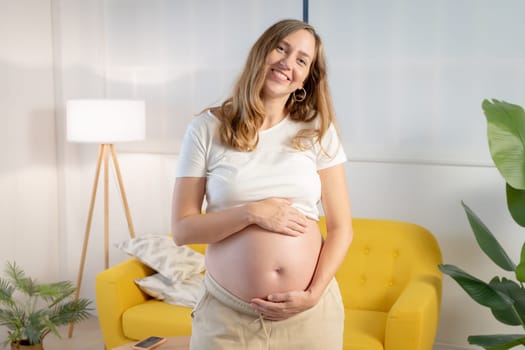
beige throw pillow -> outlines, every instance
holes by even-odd
[[[183,281],[194,274],[198,274],[204,270],[204,255],[186,246],[177,246],[174,242],[172,238],[167,235],[143,235],[117,244],[117,247],[130,255],[135,257],[143,263],[156,271],[165,278],[172,282]]]
[[[136,284],[146,293],[159,300],[162,300],[167,303],[175,305],[184,306],[192,308],[195,306],[198,299],[200,289],[203,282],[203,274],[194,274],[182,281],[173,282],[157,273],[147,277],[135,280]]]

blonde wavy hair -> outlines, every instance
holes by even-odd
[[[274,24],[265,31],[254,44],[250,51],[244,68],[234,87],[232,95],[215,111],[221,121],[219,130],[221,142],[225,145],[240,151],[251,151],[256,148],[258,141],[258,132],[263,122],[265,114],[262,98],[262,93],[266,72],[266,59],[268,55],[286,36],[303,29],[308,31],[315,37],[315,52],[309,73],[304,83],[306,98],[300,102],[295,101],[292,93],[286,103],[285,107],[290,119],[297,121],[310,122],[319,117],[318,129],[301,129],[291,142],[296,149],[303,150],[311,147],[315,142],[319,142],[332,122],[335,122],[334,112],[327,81],[326,64],[323,45],[321,39],[312,26],[299,20],[291,19],[285,19]]]

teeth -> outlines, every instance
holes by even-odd
[[[276,73],[276,75],[277,75],[282,79],[288,80],[288,77],[284,74],[279,71],[275,70],[274,69],[274,73]]]

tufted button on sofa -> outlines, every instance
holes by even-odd
[[[433,235],[423,227],[410,223],[386,220],[357,218],[353,220],[354,239],[346,257],[336,276],[340,287],[345,308],[344,350],[431,350],[436,333],[440,308],[442,277],[437,267],[442,261],[440,249]],[[191,335],[190,308],[172,305],[150,298],[137,287],[133,280],[155,273],[150,268],[131,258],[98,274],[96,278],[96,301],[100,326],[107,350],[128,342],[141,339],[153,334],[163,336]],[[325,235],[325,221],[322,217],[319,223],[321,230]],[[204,253],[205,245],[193,245],[194,249]]]

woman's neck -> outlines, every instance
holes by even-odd
[[[264,101],[265,117],[262,125],[260,129],[262,130],[270,128],[277,124],[285,118],[287,114],[285,107],[286,100],[280,99],[274,99]]]

